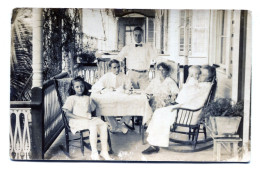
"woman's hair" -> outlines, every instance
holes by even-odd
[[[212,82],[210,81],[214,80],[212,79],[216,77],[216,71],[215,67],[209,66],[211,65],[205,65],[200,68],[208,70],[209,75],[208,78],[208,82]]]
[[[75,78],[71,80],[70,86],[68,91],[69,95],[75,95],[76,93],[74,89],[73,88],[75,82],[82,82],[84,85],[84,91],[82,95],[88,95],[89,97],[90,93],[89,90],[91,89],[91,85],[89,83],[85,82],[83,78],[79,76],[75,77]]]
[[[113,63],[116,63],[120,65],[119,61],[115,59],[113,59],[109,62],[108,66],[111,67]]]
[[[166,76],[170,76],[169,75],[171,71],[171,67],[164,62],[162,62],[157,65],[157,69],[159,69],[161,66],[166,72]]]

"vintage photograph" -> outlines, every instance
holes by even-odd
[[[10,101],[9,155],[11,160],[77,161],[96,162],[235,162],[250,162],[251,146],[251,85],[252,35],[252,14],[250,10],[198,9],[128,9],[96,8],[15,8],[12,12],[11,24]]]

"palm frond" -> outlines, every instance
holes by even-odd
[[[32,10],[26,8],[20,9],[18,8],[13,10],[11,30],[11,95],[10,100],[30,100],[30,91],[31,87],[30,82],[31,84],[32,64]]]

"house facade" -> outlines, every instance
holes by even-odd
[[[96,47],[99,51],[106,52],[113,52],[116,54],[127,44],[133,42],[132,33],[134,27],[139,26],[144,29],[144,41],[156,47],[159,56],[180,65],[180,83],[183,83],[187,76],[184,66],[197,65],[213,65],[217,66],[217,79],[218,83],[216,97],[221,97],[230,98],[235,101],[239,101],[243,100],[245,103],[245,113],[243,127],[240,131],[240,135],[243,136],[244,143],[248,143],[250,135],[250,128],[249,121],[250,116],[251,82],[251,35],[252,27],[250,11],[236,10],[175,10],[171,9],[153,10],[147,9],[143,10],[139,9],[116,9],[112,10],[98,9],[82,9],[82,25],[84,33],[97,39],[97,43]],[[95,19],[96,27],[94,22],[88,21],[88,18]],[[90,18],[91,14],[96,17]],[[89,31],[93,28],[93,32]]]

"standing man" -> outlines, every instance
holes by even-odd
[[[135,43],[127,45],[123,48],[116,59],[123,61],[124,58],[126,58],[126,66],[128,70],[128,76],[132,82],[133,88],[137,89],[141,89],[143,90],[148,86],[149,82],[149,72],[151,62],[157,58],[157,50],[150,45],[145,43],[143,43],[143,31],[141,27],[137,27],[133,30],[133,34],[135,42]]]

